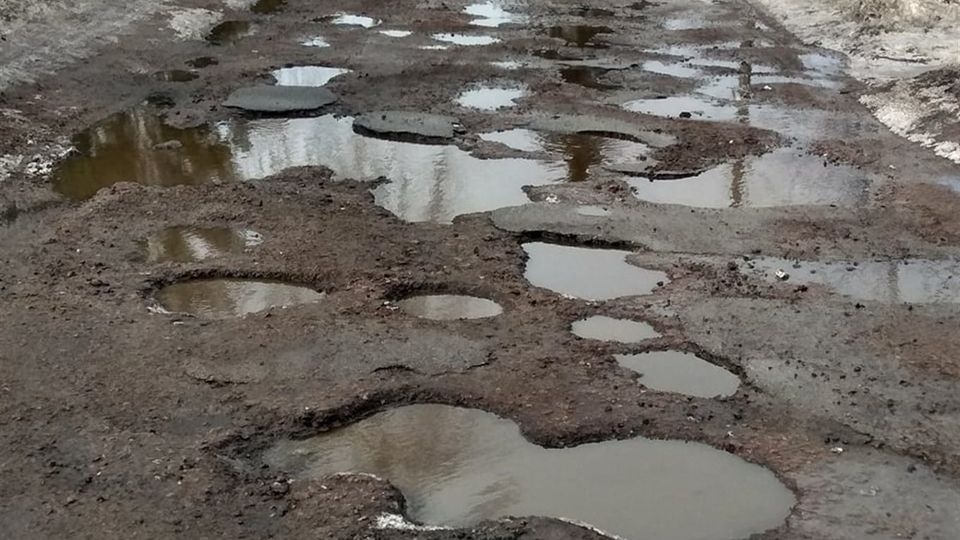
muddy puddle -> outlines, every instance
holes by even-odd
[[[171,227],[148,236],[146,242],[146,254],[148,262],[166,262],[183,263],[198,262],[231,254],[242,253],[262,243],[262,236],[257,232],[247,229],[237,229],[225,227],[206,228],[194,227]]]
[[[331,24],[349,26],[359,26],[365,28],[372,28],[381,24],[380,20],[370,17],[351,14],[338,14],[331,19]]]
[[[431,36],[433,40],[460,46],[481,46],[490,45],[502,41],[496,37],[485,35],[473,35],[450,33],[438,33]]]
[[[775,258],[756,258],[740,262],[741,272],[757,275],[770,282],[780,281],[793,285],[815,285],[822,286],[838,294],[861,300],[891,303],[911,303],[915,304],[960,303],[960,262],[951,260],[935,260],[913,259],[893,261],[822,262],[814,261],[797,261]],[[778,272],[783,272],[785,280],[778,276]]]
[[[324,298],[325,294],[306,287],[293,285],[276,281],[226,278],[197,280],[177,283],[165,287],[157,292],[156,299],[162,308],[172,313],[186,313],[205,318],[219,318],[238,317],[274,308],[280,308],[319,302]]]
[[[825,164],[823,159],[792,148],[782,148],[758,157],[749,156],[721,165],[695,176],[673,180],[651,181],[645,178],[629,178],[627,181],[636,197],[649,202],[711,208],[744,207],[766,207],[800,205],[828,205],[863,206],[868,202],[870,181],[865,174],[849,167]]]
[[[220,23],[213,27],[206,36],[206,41],[213,45],[230,45],[253,33],[255,29],[253,24],[247,21],[237,20],[229,20]]]
[[[528,19],[522,14],[509,11],[503,8],[502,2],[489,1],[481,3],[474,3],[465,7],[463,11],[474,18],[470,22],[471,25],[483,27],[497,27],[508,24],[519,24],[524,22]]]
[[[199,57],[186,61],[185,64],[193,68],[197,69],[201,69],[219,64],[219,60],[217,58],[208,56],[202,56],[204,57]]]
[[[352,70],[340,68],[321,66],[296,66],[275,70],[271,73],[278,86],[300,86],[317,87],[326,85],[329,81],[336,77],[349,73]]]
[[[561,164],[525,159],[478,159],[455,146],[431,145],[391,141],[362,136],[354,132],[352,119],[329,116],[289,119],[264,119],[245,122],[224,122],[213,126],[179,130],[168,126],[153,112],[139,109],[112,117],[78,136],[74,143],[78,151],[60,163],[53,176],[56,191],[74,200],[88,199],[100,189],[125,180],[156,186],[213,183],[264,178],[292,167],[321,165],[330,168],[337,179],[372,180],[383,178],[391,180],[374,188],[376,202],[407,221],[447,222],[464,213],[481,212],[529,202],[522,188],[527,185],[543,185],[563,180],[564,174]]]
[[[513,107],[517,101],[526,95],[527,91],[526,87],[518,83],[510,85],[495,85],[489,84],[477,85],[462,92],[455,101],[461,106],[482,111],[492,111],[504,108]]]
[[[598,90],[611,90],[620,88],[616,85],[601,82],[599,79],[611,70],[606,69],[581,66],[568,66],[560,69],[560,73],[561,77],[566,83],[578,85],[583,87]]]
[[[573,182],[587,181],[601,166],[622,162],[635,162],[645,160],[650,152],[650,147],[639,142],[584,133],[565,133],[539,132],[527,129],[519,128],[497,132],[481,133],[480,138],[485,141],[499,143],[516,150],[528,152],[548,152],[562,157],[567,167],[566,180]]]
[[[417,317],[433,320],[445,320],[478,319],[493,317],[501,314],[503,310],[501,306],[492,300],[470,296],[460,295],[425,295],[406,298],[396,303],[401,310]]]
[[[639,438],[582,445],[563,449],[546,449],[527,442],[515,424],[486,412],[440,405],[413,405],[387,411],[311,439],[282,441],[265,451],[264,460],[273,468],[292,473],[299,478],[319,478],[338,472],[363,472],[385,478],[401,489],[407,501],[407,513],[414,519],[430,525],[469,526],[482,520],[508,516],[540,515],[562,517],[589,524],[611,534],[630,539],[687,540],[739,539],[779,526],[791,510],[795,498],[770,471],[704,444]]]
[[[621,105],[627,110],[644,114],[674,118],[688,118],[719,121],[730,121],[737,117],[737,108],[716,103],[708,99],[695,96],[671,96],[669,97],[632,100]]]
[[[187,82],[195,80],[199,78],[199,74],[193,71],[176,69],[174,70],[170,70],[158,72],[153,75],[155,79],[165,82]]]
[[[598,315],[574,322],[571,327],[572,333],[577,336],[586,339],[623,343],[635,343],[660,337],[659,333],[649,324],[639,321],[620,319]]]
[[[251,12],[262,15],[267,14],[272,14],[281,12],[286,6],[286,0],[257,0],[251,7]]]
[[[606,48],[609,46],[601,39],[601,35],[612,34],[614,30],[605,26],[583,25],[560,25],[547,28],[546,33],[549,37],[563,40],[567,46],[582,48]]]
[[[625,260],[631,252],[618,250],[585,248],[538,242],[522,244],[528,258],[524,275],[532,285],[550,290],[566,296],[590,300],[608,300],[621,297],[649,294],[660,285],[669,281],[664,272],[634,266]]]
[[[693,354],[680,351],[660,351],[633,355],[614,355],[619,364],[624,367],[640,374],[639,382],[648,388],[660,391],[678,393],[690,396],[707,398],[727,397],[736,393],[740,383],[739,378],[731,372],[704,360]]]

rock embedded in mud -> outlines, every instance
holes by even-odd
[[[222,105],[226,107],[237,108],[252,112],[277,113],[317,110],[333,103],[338,99],[336,95],[324,88],[316,87],[282,86],[255,86],[237,89],[233,92]]]
[[[411,111],[377,111],[357,116],[354,121],[354,130],[364,134],[369,134],[386,138],[405,137],[410,137],[432,139],[451,139],[460,126],[457,118],[451,116],[422,113]]]

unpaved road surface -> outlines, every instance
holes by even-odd
[[[960,527],[960,336],[954,330],[960,306],[960,166],[888,130],[860,101],[866,87],[847,75],[844,56],[805,45],[748,1],[640,1],[497,3],[518,17],[501,26],[477,25],[462,1],[181,2],[6,3],[0,54],[0,525],[6,538],[601,538],[601,532],[557,517],[495,516],[459,528],[416,528],[401,518],[417,519],[389,479],[346,473],[307,478],[268,464],[264,453],[281,440],[306,438],[395,407],[431,402],[482,409],[516,422],[526,440],[549,449],[638,437],[703,443],[771,471],[797,500],[785,518],[757,539],[959,538]],[[529,283],[524,242],[628,250],[630,264],[663,274],[647,293],[590,301]],[[269,298],[215,299],[206,309],[242,303],[252,312],[241,317],[195,316],[160,302],[168,284],[215,278],[273,279],[326,293],[321,302],[261,309]],[[236,88],[285,82],[276,69],[306,64],[347,69],[324,84],[338,99],[323,110],[280,116],[251,115],[221,105]],[[702,398],[652,387],[613,356],[665,350],[687,351],[740,377],[740,388],[728,398]],[[425,293],[466,294],[496,300],[504,313],[486,319],[437,321],[413,317],[396,306],[406,296]],[[396,110],[453,117],[456,128],[430,141],[406,132],[401,143],[350,125],[359,114]],[[645,322],[659,335],[633,344],[582,339],[570,332],[572,322],[597,314]],[[228,240],[156,240],[170,227],[232,228]],[[505,90],[479,94],[501,108],[475,108],[463,97],[485,85]],[[379,19],[376,27],[333,24],[340,13]],[[202,39],[221,20],[241,21],[216,42]],[[463,34],[476,45],[461,45],[440,34]],[[421,439],[436,438],[428,422]]]

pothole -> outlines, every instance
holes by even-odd
[[[413,31],[403,30],[380,30],[379,33],[385,35],[389,37],[398,38],[402,38],[407,37],[413,34]]]
[[[258,14],[272,14],[277,13],[283,10],[286,4],[286,0],[257,0],[251,7],[251,12]]]
[[[482,140],[490,142],[496,142],[516,150],[527,152],[539,152],[544,150],[544,148],[539,134],[532,130],[519,128],[515,129],[485,133],[478,135]]]
[[[438,33],[432,35],[432,39],[439,41],[453,44],[461,46],[482,46],[489,45],[500,42],[500,39],[492,36],[482,35],[473,35],[450,33]]]
[[[175,69],[155,73],[154,76],[157,80],[167,82],[187,82],[195,80],[199,78],[199,74],[193,71]]]
[[[525,273],[525,277],[531,284],[568,296],[589,300],[608,300],[621,297],[650,294],[658,286],[669,281],[664,272],[642,268],[629,264],[626,259],[630,252],[618,250],[575,247],[538,242],[522,244],[528,256]]]
[[[676,180],[652,181],[645,179],[627,179],[636,198],[649,202],[711,208],[744,207],[768,207],[798,205],[828,205],[863,206],[868,202],[870,181],[864,174],[850,167],[827,164],[820,157],[812,156],[792,148],[782,148],[758,157],[749,156],[721,165],[695,176]]]
[[[711,540],[744,538],[780,526],[794,503],[793,494],[768,470],[704,444],[638,438],[587,444],[561,449],[542,448],[526,441],[515,424],[486,412],[440,405],[413,405],[390,410],[306,440],[282,440],[264,452],[264,461],[273,468],[295,474],[298,479],[319,478],[340,472],[370,473],[386,479],[403,491],[409,516],[430,525],[467,527],[489,518],[538,515],[561,517],[592,525],[609,534],[627,538],[655,538],[659,540]]]
[[[464,91],[457,97],[457,103],[463,107],[486,111],[491,111],[514,106],[517,100],[526,95],[526,86],[519,84],[506,86],[488,85],[479,85]]]
[[[201,69],[220,64],[217,58],[209,56],[202,56],[189,60],[185,62],[187,66],[197,69]]]
[[[308,47],[321,48],[325,48],[330,47],[329,42],[322,36],[315,36],[301,42],[301,45]]]
[[[643,341],[660,337],[659,333],[650,325],[643,322],[597,315],[573,323],[571,330],[574,335],[586,339],[623,343],[638,343]]]
[[[236,20],[229,20],[220,23],[213,27],[208,33],[206,37],[206,41],[214,45],[229,45],[235,43],[244,37],[252,34],[254,30],[254,26],[248,21]]]
[[[699,76],[703,73],[698,69],[679,63],[668,63],[660,61],[648,61],[643,63],[642,69],[649,72],[667,75],[679,78],[690,78]]]
[[[549,37],[564,40],[567,46],[571,46],[579,48],[608,48],[607,44],[599,41],[598,36],[605,34],[612,34],[614,30],[605,26],[583,25],[559,25],[557,26],[549,27],[546,32]]]
[[[731,106],[718,104],[708,99],[694,96],[669,96],[671,97],[633,100],[621,105],[627,110],[650,115],[674,118],[688,118],[705,120],[724,121],[733,120],[737,114],[737,108]]]
[[[156,294],[156,299],[162,308],[170,312],[186,313],[205,318],[218,318],[239,317],[273,308],[280,308],[319,302],[326,294],[309,288],[276,281],[226,278],[224,279],[206,279],[175,283],[159,290]]]
[[[423,295],[406,298],[396,303],[406,313],[422,318],[434,320],[445,320],[478,319],[493,317],[501,314],[503,310],[501,306],[492,300],[477,297],[461,295]]]
[[[379,25],[381,21],[372,17],[349,14],[337,14],[331,21],[331,23],[336,25],[357,26],[365,28],[371,28]]]
[[[741,272],[758,274],[770,282],[782,281],[790,284],[821,285],[829,288],[839,294],[862,300],[889,303],[933,304],[938,303],[960,303],[960,262],[952,260],[935,260],[913,259],[886,261],[841,261],[837,262],[797,261],[775,258],[754,258],[739,263]]]
[[[326,85],[330,80],[343,74],[350,73],[349,69],[321,66],[296,66],[275,70],[270,74],[275,78],[277,86],[294,86],[317,87]]]
[[[614,355],[620,365],[641,374],[640,382],[645,386],[654,390],[679,393],[690,396],[707,398],[726,397],[735,394],[740,384],[739,378],[731,372],[704,360],[693,354],[680,351],[661,351],[632,355]]]
[[[54,187],[64,195],[78,201],[92,196],[99,189],[124,180],[159,186],[212,183],[264,178],[293,167],[325,165],[339,179],[374,180],[382,177],[391,180],[374,188],[377,203],[407,221],[449,222],[458,215],[529,203],[522,188],[527,185],[543,185],[563,180],[563,171],[559,164],[526,159],[479,159],[452,145],[417,144],[363,136],[354,132],[353,119],[328,116],[287,119],[263,119],[240,122],[227,121],[214,126],[180,130],[168,126],[156,115],[139,109],[115,116],[79,135],[74,143],[79,151],[62,161],[54,173]]]
[[[518,24],[526,21],[526,16],[504,10],[500,2],[487,1],[487,2],[470,4],[464,8],[464,12],[476,18],[470,21],[470,25],[485,27],[498,27],[507,24]]]
[[[611,70],[582,66],[568,66],[561,68],[560,73],[561,77],[566,83],[575,84],[587,88],[599,90],[610,90],[619,88],[618,86],[600,82],[597,78],[602,76]]]
[[[147,237],[146,248],[148,262],[168,262],[183,263],[198,262],[231,254],[241,253],[262,243],[262,236],[253,230],[222,227],[209,228],[189,227],[172,227],[157,232]]]

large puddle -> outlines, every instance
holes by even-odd
[[[891,261],[828,262],[806,261],[797,261],[775,258],[756,258],[740,263],[741,271],[760,275],[770,282],[779,281],[778,272],[784,272],[788,283],[795,284],[822,285],[839,294],[863,300],[891,303],[960,303],[960,262],[951,260],[934,260],[914,259]]]
[[[257,232],[246,229],[236,229],[224,227],[209,228],[187,227],[171,227],[148,236],[146,243],[147,262],[170,262],[181,263],[198,262],[231,254],[241,253],[262,243],[262,236]]]
[[[332,18],[331,23],[336,25],[353,26],[359,26],[365,28],[371,28],[379,25],[381,21],[372,17],[350,14],[341,13]]]
[[[482,46],[489,45],[500,42],[500,39],[492,36],[482,35],[473,35],[450,33],[438,33],[431,36],[435,40],[461,46]]]
[[[669,281],[664,272],[642,268],[629,264],[625,259],[631,252],[616,250],[584,248],[537,242],[523,244],[523,248],[528,256],[525,273],[526,279],[532,284],[567,296],[589,300],[607,300],[620,297],[650,294],[659,285]]]
[[[825,164],[822,158],[804,153],[792,148],[782,148],[758,157],[748,156],[729,163],[722,164],[701,174],[687,178],[652,182],[644,178],[627,180],[637,198],[650,202],[712,208],[739,207],[767,207],[797,205],[829,205],[862,206],[868,202],[870,181],[865,174],[850,167]]]
[[[589,444],[563,449],[544,449],[525,440],[514,423],[485,412],[440,405],[414,405],[391,410],[311,439],[282,441],[266,451],[264,458],[271,467],[292,473],[301,478],[318,478],[338,472],[362,472],[386,478],[403,492],[411,518],[431,525],[470,526],[482,520],[509,516],[545,515],[577,520],[624,538],[668,540],[720,540],[744,538],[779,526],[789,513],[795,498],[770,471],[704,444],[638,438]]]
[[[230,279],[208,279],[183,282],[170,285],[157,292],[156,299],[164,310],[177,313],[187,313],[206,318],[218,318],[237,317],[274,308],[320,302],[326,295],[308,288],[275,281],[236,279]]]
[[[321,165],[330,168],[338,179],[374,180],[381,177],[391,180],[374,188],[377,203],[408,221],[448,222],[458,215],[523,204],[529,201],[522,189],[524,185],[543,185],[563,180],[564,172],[559,164],[523,159],[478,159],[454,146],[414,144],[366,137],[354,132],[352,119],[329,116],[289,119],[265,119],[242,122],[225,122],[215,126],[181,130],[169,127],[154,114],[139,110],[115,116],[75,138],[78,152],[65,159],[55,172],[54,185],[58,192],[77,200],[88,198],[99,189],[123,181],[162,186],[248,180],[266,177],[291,167]]]
[[[586,339],[623,343],[637,343],[661,336],[651,325],[643,322],[624,319],[619,319],[598,315],[574,322],[571,328],[572,333],[577,336]]]
[[[295,67],[283,68],[273,71],[272,74],[278,86],[300,86],[317,87],[326,85],[331,79],[350,72],[349,69],[321,66],[297,66]]]
[[[648,388],[661,391],[680,393],[686,395],[705,398],[726,397],[735,394],[741,382],[737,376],[726,370],[689,353],[678,351],[663,351],[632,355],[614,355],[621,366],[635,371],[641,375],[640,382]]]
[[[464,12],[475,18],[470,21],[470,25],[485,27],[498,27],[507,24],[517,24],[527,21],[524,15],[508,11],[504,9],[502,2],[489,1],[487,2],[470,4],[464,8]]]
[[[609,46],[600,40],[598,36],[614,33],[611,28],[604,26],[582,25],[559,25],[557,26],[549,27],[546,32],[549,37],[563,40],[567,46],[582,48],[606,48]]]
[[[567,166],[566,180],[573,182],[587,181],[595,173],[598,167],[625,161],[632,162],[645,160],[650,151],[649,146],[637,142],[583,133],[559,133],[539,132],[527,129],[519,128],[498,132],[480,133],[481,140],[500,143],[513,149],[528,152],[548,152],[557,154],[562,156]]]
[[[503,312],[502,306],[489,299],[460,295],[425,295],[406,298],[396,303],[405,312],[418,317],[434,320],[480,319],[497,316]]]

